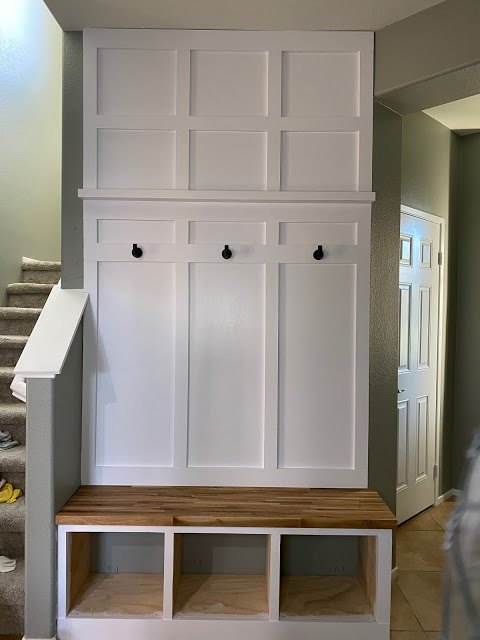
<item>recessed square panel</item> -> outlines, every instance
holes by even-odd
[[[268,56],[266,52],[232,51],[191,51],[191,102],[190,111],[191,115],[208,116],[250,116],[267,115],[267,76]]]
[[[400,253],[399,260],[401,266],[412,266],[412,237],[405,234],[400,234]]]
[[[281,166],[281,190],[329,191],[358,191],[358,132],[298,132],[284,131],[282,135]]]
[[[114,49],[98,49],[98,87],[97,106],[98,114],[111,115],[171,115],[175,114],[176,92],[176,51],[170,50]]]
[[[175,132],[171,131],[121,130],[98,130],[98,188],[174,189],[175,140]]]
[[[308,52],[283,52],[282,61],[282,115],[299,117],[306,116],[343,116],[350,117],[359,115],[359,54],[354,52],[338,53]]]
[[[422,268],[426,268],[430,269],[431,267],[432,241],[428,240],[422,239],[420,245],[420,265]]]
[[[205,190],[266,190],[266,158],[267,136],[266,132],[254,131],[191,131],[190,136],[190,188]]]

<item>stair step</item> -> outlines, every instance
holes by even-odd
[[[24,558],[16,558],[17,562],[16,568],[13,572],[5,573],[0,573],[0,609],[3,613],[4,607],[12,606],[14,604],[18,606],[24,604],[24,591],[25,573]]]
[[[43,261],[39,261],[27,258],[23,258],[22,263],[22,281],[25,283],[31,283],[58,284],[60,277],[61,263],[57,262]]]
[[[8,403],[10,402],[14,403],[19,402],[12,394],[10,387],[14,377],[14,366],[10,367],[0,367],[0,402]]]
[[[11,504],[1,503],[0,506],[0,531],[5,532],[17,532],[24,531],[25,527],[25,499],[23,495],[15,502]]]
[[[25,426],[26,422],[26,408],[25,403],[14,404],[10,403],[0,403],[0,430],[7,430],[11,431],[10,426]]]
[[[25,537],[24,532],[12,532],[0,531],[0,554],[12,558],[23,557],[25,548]]]
[[[22,335],[29,336],[35,325],[42,310],[41,308],[2,307],[0,307],[0,335]]]
[[[14,367],[19,359],[20,355],[28,340],[28,336],[8,335],[0,335],[0,367]]]
[[[8,305],[10,307],[39,308],[43,307],[54,285],[52,284],[28,283],[13,283],[6,286]]]
[[[51,261],[45,261],[22,257],[22,270],[48,271],[52,271],[61,272],[61,262]]]
[[[8,472],[17,474],[20,473],[25,473],[26,459],[26,448],[24,444],[10,449],[4,450],[0,450],[0,475],[9,481]]]
[[[8,450],[0,450],[0,476],[13,485],[14,488],[19,488],[24,494],[25,490],[25,484],[26,478],[25,474],[26,464],[26,448],[23,444]],[[0,555],[2,555],[2,551],[0,547]]]
[[[46,294],[50,293],[54,285],[53,284],[37,283],[25,283],[15,283],[7,285],[6,290],[8,294],[37,294],[42,293]]]
[[[2,614],[0,617],[0,638],[2,638],[2,634],[9,634],[2,640],[21,640],[24,630],[24,605],[14,605],[12,606],[6,606],[2,608]]]

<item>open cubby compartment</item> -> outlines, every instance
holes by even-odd
[[[283,535],[281,539],[280,564],[280,619],[328,618],[373,621],[375,608],[376,586],[377,541],[375,536],[330,535]]]
[[[163,612],[164,577],[163,573],[164,557],[164,535],[160,533],[98,532],[71,532],[67,538],[67,613],[69,617],[117,617],[121,616],[142,617],[161,617]]]
[[[174,538],[173,600],[173,618],[196,618],[207,617],[253,619],[268,619],[268,550],[270,536],[257,534],[216,533],[175,533]]]

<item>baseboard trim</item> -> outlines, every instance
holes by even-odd
[[[57,640],[57,636],[53,636],[52,638],[46,639],[28,638],[25,636],[24,635],[23,640]]]
[[[398,572],[399,572],[398,566],[397,566],[393,568],[391,572],[391,577],[392,581],[398,576]]]
[[[461,491],[457,489],[453,488],[438,497],[437,500],[435,504],[438,505],[448,500],[453,497],[457,497],[461,495]]]

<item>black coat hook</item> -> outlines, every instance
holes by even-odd
[[[143,254],[143,250],[135,244],[133,244],[132,252],[131,252],[133,257],[136,258],[140,258]]]
[[[313,256],[315,260],[321,260],[324,256],[324,254],[322,245],[318,245],[318,246],[317,250],[314,251]]]
[[[222,257],[227,260],[231,258],[233,254],[228,245],[225,245],[225,247],[223,251],[222,252]]]

